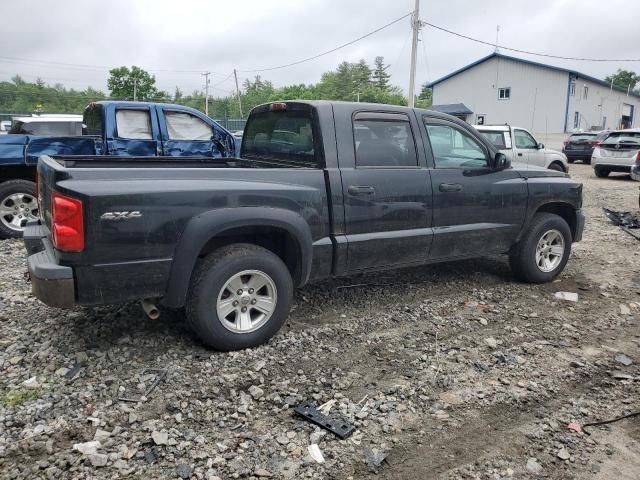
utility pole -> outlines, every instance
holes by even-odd
[[[134,82],[133,99],[135,101],[137,101],[137,79],[134,78]]]
[[[243,118],[242,106],[240,94],[239,89],[237,73],[236,69],[235,68],[233,72],[234,74],[236,89],[236,94],[239,106],[240,117]]]
[[[419,14],[420,4],[420,0],[415,0],[415,6],[414,11],[411,17],[411,23],[413,32],[412,39],[411,64],[410,69],[409,95],[408,101],[409,107],[415,107],[415,77],[417,57],[418,36],[421,25]]]
[[[209,91],[209,87],[210,83],[209,76],[212,72],[207,72],[200,74],[205,77],[205,83],[204,87],[205,91],[205,115],[208,116],[208,107]]]
[[[499,39],[500,25],[497,25],[496,28],[496,39],[494,52],[497,53],[499,52]]]

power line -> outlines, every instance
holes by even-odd
[[[579,61],[602,62],[640,62],[640,59],[613,59],[591,58],[570,57],[537,52],[530,51],[508,47],[503,45],[496,44],[495,42],[489,42],[456,32],[434,24],[425,21],[421,21],[421,24],[429,26],[433,28],[450,34],[462,38],[478,43],[496,48],[530,55],[557,59]]]
[[[393,21],[353,40],[336,47],[329,50],[305,59],[282,65],[272,67],[249,70],[237,70],[238,72],[245,73],[253,73],[269,71],[285,68],[301,64],[316,59],[334,52],[351,45],[380,31],[410,16],[414,12],[410,12]]]

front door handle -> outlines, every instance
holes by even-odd
[[[524,155],[521,153],[517,153],[517,156],[521,157]]]
[[[463,188],[461,184],[455,184],[443,183],[439,185],[439,190],[442,192],[458,192],[463,190]]]
[[[364,186],[352,185],[348,187],[348,193],[355,196],[360,195],[372,195],[376,192],[372,186]]]

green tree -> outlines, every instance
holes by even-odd
[[[136,66],[132,66],[130,70],[127,66],[123,66],[109,70],[110,75],[107,84],[112,98],[121,99],[133,100],[134,98],[138,100],[152,99],[157,96],[157,91],[155,85],[155,76]]]
[[[174,102],[179,103],[183,97],[183,93],[178,86],[177,87],[176,85],[174,94],[173,99]]]
[[[372,77],[374,85],[380,89],[385,91],[389,89],[389,84],[390,74],[385,71],[389,68],[389,65],[384,65],[384,59],[382,56],[378,56],[375,58],[374,65],[375,65]]]
[[[606,82],[614,85],[624,89],[628,88],[633,91],[637,83],[640,82],[640,75],[628,70],[618,69],[616,73],[608,76],[605,79]]]
[[[432,104],[432,88],[428,88],[427,85],[423,86],[417,101],[416,106],[420,108],[429,108]]]

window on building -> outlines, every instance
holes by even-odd
[[[575,81],[571,81],[569,87],[569,94],[570,96],[574,96],[575,94]]]
[[[152,139],[150,116],[149,110],[121,109],[116,111],[116,122],[117,134],[119,138],[134,139]]]
[[[605,129],[606,129],[607,117],[605,116],[603,116],[602,121],[602,128]]]
[[[586,86],[583,86],[583,98],[586,99],[588,98],[588,86],[584,85]]]
[[[575,112],[574,115],[574,127],[572,128],[578,128],[580,123],[580,116],[579,112]]]
[[[416,167],[418,163],[413,135],[409,121],[409,117],[403,114],[377,114],[361,113],[356,116],[353,125],[356,150],[356,167]]]
[[[504,88],[499,88],[498,98],[501,99],[506,100],[510,99],[510,87],[502,87]]]

